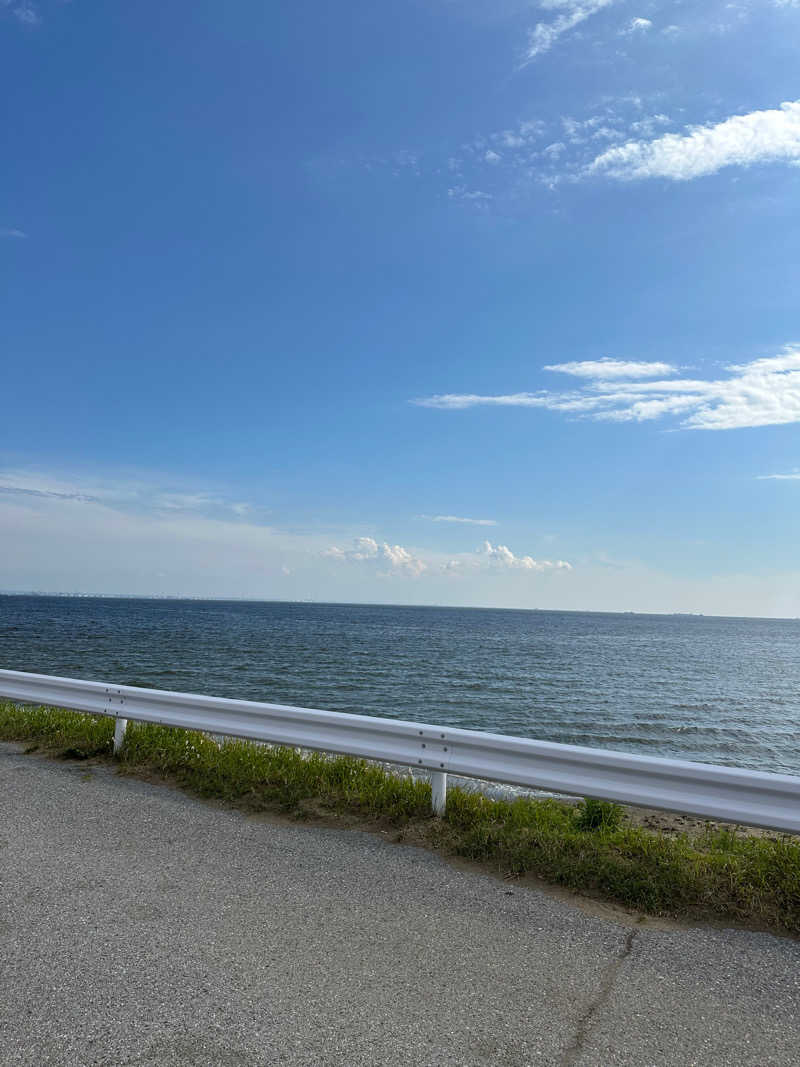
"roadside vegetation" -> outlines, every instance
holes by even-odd
[[[590,799],[576,805],[551,799],[494,800],[474,792],[450,787],[445,818],[435,819],[430,812],[431,792],[427,781],[387,771],[364,760],[307,753],[232,739],[219,744],[205,734],[130,722],[120,757],[112,756],[114,719],[55,709],[26,708],[0,703],[0,739],[25,743],[29,749],[64,758],[116,760],[123,773],[162,779],[201,797],[221,801],[251,812],[279,812],[300,819],[319,819],[372,829],[391,829],[396,838],[469,859],[507,877],[531,874],[545,881],[654,916],[733,921],[800,935],[800,837],[753,837],[737,833],[735,828],[672,836],[630,825],[621,806]]]

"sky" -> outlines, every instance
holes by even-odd
[[[180,0],[125,5],[70,0],[0,0],[3,164],[0,174],[0,590],[788,616],[800,613],[800,0],[420,0],[215,4]]]

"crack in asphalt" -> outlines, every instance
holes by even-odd
[[[612,991],[623,963],[630,956],[638,931],[633,929],[627,933],[619,953],[611,962],[604,975],[597,995],[589,1004],[578,1022],[574,1036],[564,1051],[560,1063],[560,1067],[573,1067],[582,1051],[589,1033],[591,1022],[598,1011],[607,1001]]]

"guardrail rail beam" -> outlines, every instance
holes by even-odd
[[[431,774],[433,810],[439,815],[445,811],[447,774],[507,783],[571,796],[590,797],[792,833],[800,833],[800,777],[577,746],[405,721],[142,688],[0,669],[0,696],[18,703],[68,708],[116,718],[114,749],[120,751],[127,721],[141,721],[270,743],[348,755],[413,767]]]

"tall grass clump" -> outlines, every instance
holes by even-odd
[[[617,829],[621,826],[624,814],[624,808],[618,804],[592,798],[586,798],[581,802],[576,814],[576,828],[583,830],[612,831]]]
[[[592,798],[575,805],[552,799],[493,800],[478,792],[450,788],[444,819],[431,817],[431,791],[428,781],[389,772],[362,759],[324,755],[230,739],[218,741],[202,733],[130,722],[118,764],[124,773],[159,777],[204,798],[212,798],[252,811],[283,811],[300,818],[329,817],[357,825],[394,827],[398,838],[467,858],[506,876],[531,874],[551,883],[612,901],[651,915],[734,921],[800,934],[800,838],[748,836],[730,829],[672,836],[629,825],[622,807]],[[112,759],[114,719],[55,709],[23,708],[0,703],[0,739],[18,741],[58,756]]]
[[[0,702],[0,740],[27,742],[34,747],[43,747],[60,750],[59,754],[67,758],[88,758],[112,753],[113,746],[114,719],[60,709],[41,707],[19,707],[13,704]]]

